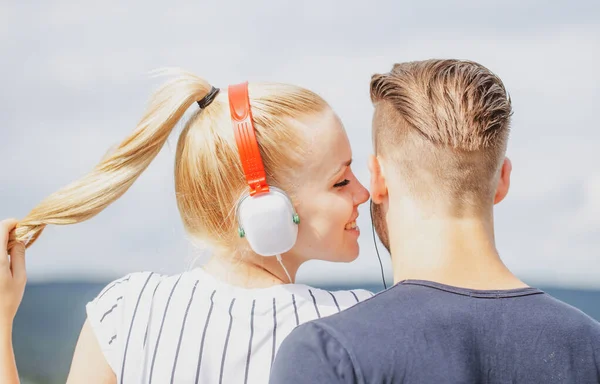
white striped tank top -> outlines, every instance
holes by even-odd
[[[289,284],[260,289],[248,289],[232,286],[219,281],[198,267],[181,275],[165,276],[149,272],[133,273],[110,283],[86,306],[88,319],[106,359],[116,375],[118,384],[159,383],[230,383],[234,384],[267,383],[272,362],[282,340],[299,324],[336,313],[372,296],[371,292],[360,290],[331,292],[299,284]]]

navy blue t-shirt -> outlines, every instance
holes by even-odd
[[[272,370],[270,384],[319,383],[545,383],[570,383],[585,384],[600,383],[600,324],[582,312],[535,288],[495,291],[471,290],[426,281],[406,280],[338,314],[301,325],[284,340],[277,354]]]

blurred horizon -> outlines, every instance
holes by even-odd
[[[39,286],[47,284],[105,284],[124,276],[124,274],[112,274],[100,275],[96,274],[82,275],[64,274],[66,275],[37,276],[32,279],[28,278],[27,284]],[[341,279],[332,279],[328,281],[319,277],[315,278],[305,274],[301,274],[295,283],[315,286],[342,286],[349,289],[353,287],[355,288],[361,286],[377,287],[382,290],[384,286],[381,277],[377,278],[366,279],[352,276]],[[596,286],[588,284],[582,284],[575,281],[570,281],[558,284],[546,281],[533,279],[521,278],[523,282],[531,287],[543,289],[549,287],[552,289],[561,289],[581,291],[600,292],[600,285]],[[390,271],[386,271],[385,281],[388,288],[393,285],[393,277]],[[166,275],[176,275],[187,270],[181,270],[180,272],[166,273]],[[131,271],[134,272],[151,271],[146,269]]]

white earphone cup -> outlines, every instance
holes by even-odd
[[[247,196],[240,201],[237,214],[240,226],[243,230],[244,236],[248,241],[253,251],[260,255],[267,256],[274,256],[289,251],[294,245],[297,238],[298,228],[293,218],[295,213],[292,205],[288,198],[285,194],[272,191],[267,193],[262,194],[251,197]]]

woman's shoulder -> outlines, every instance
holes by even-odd
[[[155,285],[163,281],[168,276],[154,272],[146,271],[142,271],[138,272],[132,272],[114,279],[107,284],[103,288],[94,299],[95,302],[99,302],[105,300],[116,300],[118,297],[122,299],[134,292],[143,290],[149,286]]]
[[[150,271],[139,271],[126,274],[111,281],[103,287],[93,299],[88,304],[88,309],[92,308],[97,308],[100,310],[108,310],[117,305],[124,308],[134,308],[142,303],[154,300],[158,293],[159,297],[165,291],[170,291],[178,287],[182,289],[193,286],[196,280],[191,275],[189,271],[177,274],[171,275]]]

